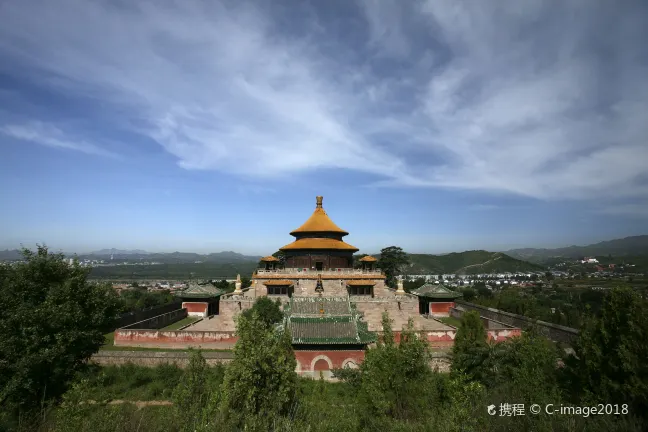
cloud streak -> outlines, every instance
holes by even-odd
[[[125,119],[138,119],[136,131],[177,157],[180,167],[191,170],[216,170],[259,178],[289,176],[317,169],[340,168],[374,174],[378,184],[406,187],[439,187],[516,194],[543,199],[580,199],[606,196],[645,197],[648,190],[642,160],[648,158],[648,67],[646,13],[639,3],[613,7],[581,1],[553,2],[440,2],[360,2],[352,19],[343,11],[328,19],[322,10],[298,16],[295,8],[265,10],[250,3],[166,2],[144,1],[131,5],[73,0],[50,2],[28,0],[5,4],[0,19],[0,55],[16,68],[46,86],[112,106]],[[45,145],[88,150],[88,144],[76,144],[39,123],[38,138]],[[283,27],[285,22],[302,22],[304,29]],[[19,138],[16,126],[3,126]]]
[[[63,132],[59,129],[53,126],[39,122],[32,122],[27,124],[15,125],[7,125],[0,128],[0,133],[15,139],[23,141],[31,142],[49,147],[77,151],[92,155],[96,155],[113,158],[119,158],[118,155],[105,149],[84,141],[71,139]]]

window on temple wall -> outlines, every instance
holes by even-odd
[[[288,286],[268,286],[267,289],[267,294],[270,295],[290,295],[290,287]]]
[[[372,293],[372,287],[370,286],[350,286],[349,289],[349,294],[352,295],[371,295]]]

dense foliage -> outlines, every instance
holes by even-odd
[[[498,292],[494,293],[489,289],[475,285],[472,289],[472,293],[467,289],[463,290],[463,299],[482,305],[544,321],[575,328],[579,328],[587,314],[598,315],[602,307],[606,294],[610,290],[593,289],[589,287],[577,287],[554,283],[554,284],[529,288],[507,287]]]
[[[478,379],[483,380],[485,372],[483,368],[483,364],[488,354],[488,348],[486,331],[479,315],[477,311],[469,311],[462,316],[461,323],[457,331],[453,347],[452,370],[454,374],[463,374],[472,379]]]
[[[281,322],[284,316],[281,307],[280,299],[273,301],[269,298],[264,296],[258,298],[250,309],[245,310],[242,314],[248,319],[252,319],[253,315],[256,314],[258,320],[266,326],[270,327]]]
[[[120,302],[110,286],[87,283],[88,272],[77,265],[69,266],[60,254],[50,254],[43,245],[35,252],[24,250],[25,262],[9,266],[0,266],[0,309],[2,313],[0,320],[0,408],[10,410],[32,410],[43,402],[57,398],[67,389],[68,383],[76,372],[82,369],[85,362],[104,342],[104,334],[110,331],[120,308]]]
[[[83,361],[102,343],[102,336],[120,305],[108,287],[86,283],[86,272],[75,266],[69,266],[43,248],[36,254],[28,254],[27,262],[13,267],[0,267],[0,307],[9,312],[0,319],[0,373],[3,403],[0,412],[0,430],[83,431],[310,431],[575,431],[638,432],[648,429],[648,379],[646,337],[648,333],[647,301],[630,288],[618,288],[603,296],[598,313],[588,313],[574,347],[576,356],[569,356],[532,328],[521,336],[499,343],[489,343],[479,315],[465,313],[455,339],[451,374],[437,373],[431,366],[432,354],[410,325],[395,338],[388,315],[384,315],[381,342],[367,351],[360,368],[335,371],[341,383],[297,378],[296,363],[289,336],[281,327],[282,315],[279,305],[266,298],[259,299],[250,311],[240,315],[236,326],[239,340],[234,349],[235,359],[227,367],[209,367],[199,352],[193,352],[188,366],[183,370],[167,365],[150,368],[135,366],[82,368]],[[597,405],[601,403],[628,404],[627,414],[599,416],[530,414],[530,404],[562,406]],[[109,400],[116,398],[145,401],[152,405],[142,408]],[[23,399],[31,415],[16,422],[17,409]],[[512,405],[523,404],[524,415],[512,415]],[[42,401],[44,408],[37,417],[32,409]],[[497,415],[488,414],[487,407],[492,404]],[[482,297],[479,286],[476,295]]]
[[[587,317],[579,338],[574,347],[576,355],[568,359],[566,370],[572,396],[585,403],[603,400],[620,401],[631,404],[633,412],[644,413],[648,417],[648,349],[648,317],[646,313],[648,303],[632,290],[627,288],[616,288],[606,297],[600,313],[600,320],[591,316]]]
[[[386,284],[390,287],[394,288],[396,285],[396,276],[401,274],[405,266],[409,264],[409,259],[407,254],[400,247],[390,246],[381,250],[380,257],[377,263],[378,268],[382,269],[386,277]]]
[[[429,366],[429,353],[427,343],[417,338],[411,320],[406,330],[401,335],[400,343],[395,343],[391,328],[391,322],[386,312],[383,316],[383,337],[375,349],[368,350],[359,371],[360,375],[358,393],[362,409],[361,423],[369,428],[378,427],[388,420],[403,421],[419,421],[424,419],[432,377],[432,371]]]
[[[133,312],[153,307],[161,306],[179,300],[167,290],[163,290],[158,292],[150,292],[145,289],[136,289],[123,290],[120,295],[120,297],[122,304],[122,313]]]
[[[262,318],[255,309],[250,315],[240,314],[237,323],[237,332],[238,340],[234,349],[235,358],[226,371],[219,402],[221,418],[224,423],[237,430],[255,430],[262,431],[269,430],[286,417],[294,401],[297,382],[296,362],[289,334],[269,324],[273,316],[269,315]],[[264,303],[256,303],[257,309],[269,310],[258,305]]]

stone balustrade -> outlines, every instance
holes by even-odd
[[[273,270],[257,269],[255,274],[258,276],[267,275],[316,275],[320,274],[325,275],[338,275],[336,274],[344,275],[348,274],[359,275],[383,275],[382,271],[379,269],[369,270],[345,268],[335,269],[316,270],[312,269],[287,268],[285,269],[277,269]]]

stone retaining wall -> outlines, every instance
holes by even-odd
[[[145,351],[100,351],[91,357],[91,361],[102,366],[124,365],[129,363],[141,366],[153,367],[162,364],[175,364],[182,368],[188,365],[190,356],[188,352],[184,351],[147,352]],[[218,364],[226,364],[232,361],[234,357],[233,352],[202,352],[201,354],[205,359],[207,364],[211,366]],[[451,363],[451,358],[447,353],[439,352],[434,352],[429,365],[433,368],[438,368],[438,372],[449,372]],[[360,356],[356,353],[350,353],[345,358],[355,359],[357,364],[361,363],[364,353]],[[305,373],[298,364],[297,372],[304,376],[312,376],[319,379],[319,373]],[[325,379],[330,378],[328,373],[323,374]],[[315,357],[309,360],[312,362]]]
[[[187,317],[187,309],[178,309],[177,310],[152,317],[121,328],[115,331],[130,329],[132,330],[137,329],[160,329],[183,319]]]
[[[515,314],[462,301],[456,301],[457,307],[466,310],[475,310],[482,316],[515,327],[523,329],[527,329],[535,324],[544,336],[556,342],[561,342],[569,344],[573,342],[578,336],[578,330],[576,329],[541,321],[534,320],[525,316]]]
[[[185,367],[189,362],[189,353],[185,351],[171,352],[122,351],[100,351],[91,357],[91,361],[102,366],[123,365],[129,363],[141,366],[148,366],[152,367],[161,364],[176,364],[180,367]],[[228,363],[233,359],[234,355],[230,352],[201,352],[207,364],[211,366],[221,363]]]
[[[175,301],[175,302],[135,312],[131,312],[123,314],[116,320],[115,328],[121,328],[162,314],[170,312],[181,308],[181,301]]]
[[[142,347],[157,348],[172,348],[179,349],[191,347],[206,349],[232,349],[238,339],[233,332],[209,331],[187,331],[183,330],[171,331],[124,329],[117,329],[114,334],[114,346],[121,346]]]

